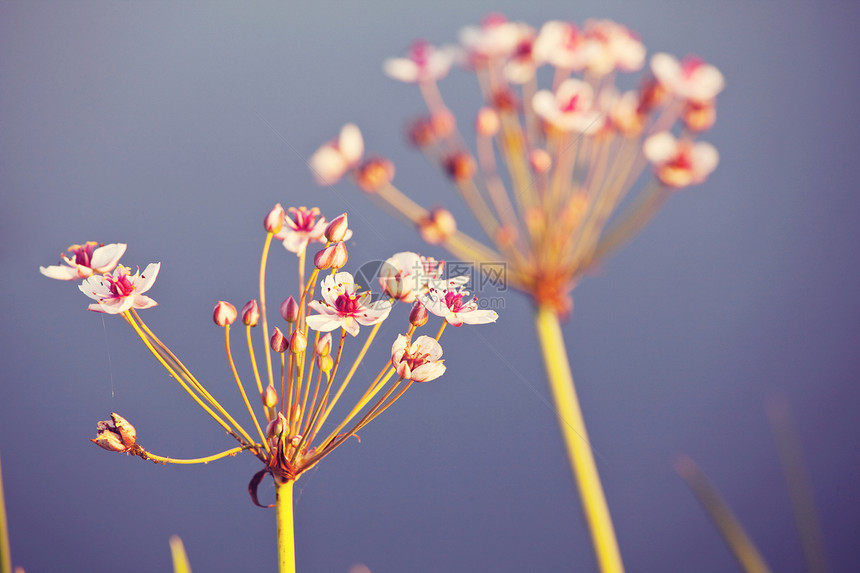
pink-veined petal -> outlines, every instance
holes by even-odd
[[[446,366],[441,362],[428,362],[412,370],[411,375],[411,380],[415,382],[425,382],[433,380],[443,375],[446,370]]]

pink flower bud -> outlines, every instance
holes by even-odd
[[[286,300],[284,300],[280,307],[280,312],[285,321],[292,323],[298,321],[299,308],[295,299],[290,295]]]
[[[469,181],[474,176],[476,169],[476,165],[474,159],[468,154],[464,152],[456,152],[443,159],[443,165],[445,170],[451,179],[455,182],[459,183]]]
[[[274,234],[280,231],[284,223],[285,211],[279,202],[267,215],[264,221],[264,226],[267,232]]]
[[[213,313],[213,318],[215,323],[220,326],[225,327],[232,324],[237,319],[237,309],[231,304],[224,301],[219,301],[215,307]]]
[[[262,401],[265,407],[270,409],[275,407],[278,403],[278,397],[276,389],[272,385],[268,385],[262,395]]]
[[[289,345],[290,351],[294,354],[299,354],[305,351],[307,344],[307,340],[305,335],[302,329],[297,328],[292,334],[289,341]]]
[[[335,253],[334,251],[334,257],[332,263],[332,267],[338,269],[343,268],[348,260],[348,252],[343,242],[339,242],[334,245]]]
[[[489,137],[496,135],[500,128],[500,119],[498,113],[492,108],[484,107],[479,110],[476,121],[476,130],[479,135]]]
[[[287,421],[283,414],[279,413],[277,418],[273,419],[268,423],[266,431],[267,438],[271,439],[273,438],[277,438],[287,429]]]
[[[356,183],[365,191],[371,193],[378,190],[392,181],[395,174],[394,164],[385,158],[375,157],[364,162],[360,167],[356,176]]]
[[[314,255],[314,263],[317,268],[321,270],[325,270],[331,268],[342,268],[346,263],[348,259],[348,254],[344,242],[338,242],[323,249]]]
[[[533,172],[539,174],[543,174],[548,172],[552,165],[552,160],[549,153],[542,149],[534,149],[529,156],[531,167]]]
[[[287,347],[287,342],[281,330],[276,326],[270,340],[270,345],[272,350],[279,353],[285,352]]]
[[[339,242],[345,239],[348,229],[348,222],[347,213],[342,214],[330,222],[325,231],[325,236],[327,240],[333,243]]]
[[[244,305],[242,309],[242,322],[247,326],[255,327],[260,319],[260,313],[258,304],[256,300],[251,300]]]
[[[448,211],[442,208],[438,208],[431,212],[429,216],[420,222],[418,226],[420,234],[424,240],[431,244],[439,244],[445,241],[453,235],[456,231],[456,222],[452,214]]]
[[[419,301],[415,301],[409,315],[410,324],[416,327],[424,326],[427,322],[429,317],[429,314],[425,306]]]
[[[320,338],[315,347],[315,351],[318,356],[328,356],[330,353],[332,345],[332,337],[330,332],[320,337]]]

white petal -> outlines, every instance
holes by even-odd
[[[44,275],[50,278],[60,280],[73,280],[78,278],[78,273],[76,268],[66,266],[54,265],[46,267],[40,266],[39,271]]]
[[[646,139],[643,145],[643,151],[646,158],[651,162],[659,165],[668,161],[675,157],[677,153],[677,143],[674,137],[668,132],[661,132]]]
[[[147,296],[138,294],[133,297],[128,297],[133,299],[132,306],[136,309],[144,309],[153,307],[157,306],[157,302],[151,298]]]
[[[408,344],[408,340],[405,335],[399,334],[392,346],[391,353],[393,362],[398,362],[402,356]]]
[[[680,76],[681,70],[680,65],[677,59],[669,54],[665,53],[655,53],[651,59],[651,68],[658,81],[665,86],[670,83],[675,81]]]
[[[541,90],[535,94],[532,100],[532,107],[536,114],[546,120],[550,120],[558,115],[558,108],[554,94],[547,90]]]
[[[408,83],[415,83],[418,79],[418,66],[411,60],[404,58],[392,58],[386,60],[383,65],[384,73],[390,77],[396,80]]]
[[[308,162],[310,168],[314,175],[315,181],[320,185],[332,185],[338,182],[346,172],[348,167],[344,158],[341,153],[330,145],[325,145],[316,151],[310,158]]]
[[[714,146],[706,142],[697,142],[692,151],[697,179],[703,180],[716,168],[719,161],[719,154]]]
[[[302,233],[299,233],[291,230],[283,235],[282,243],[286,250],[298,254],[307,247],[308,239],[306,235]]]
[[[429,361],[435,361],[440,359],[443,352],[440,344],[433,338],[422,334],[414,343],[413,346],[420,348],[421,353],[427,353]]]
[[[476,310],[470,312],[462,313],[458,313],[458,317],[462,320],[462,323],[469,324],[483,324],[495,322],[499,316],[495,311],[489,310]]]
[[[118,243],[113,244],[108,244],[94,250],[91,258],[90,267],[99,272],[109,272],[114,268],[127,248],[127,244]]]
[[[358,163],[362,158],[364,151],[364,144],[361,132],[355,124],[350,123],[343,126],[340,133],[338,141],[338,149],[349,167]]]
[[[135,289],[138,294],[143,293],[149,290],[153,284],[157,276],[160,269],[160,263],[150,263],[140,275],[140,279],[135,281]]]
[[[339,328],[342,324],[342,320],[335,315],[329,315],[320,314],[316,315],[311,315],[306,317],[306,322],[309,327],[320,332],[329,332]]]
[[[412,370],[411,377],[414,382],[425,382],[433,380],[443,375],[447,367],[441,362],[428,362]]]

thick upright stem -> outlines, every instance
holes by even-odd
[[[293,480],[282,484],[276,483],[276,503],[279,569],[279,573],[295,573],[295,559],[293,513]]]
[[[624,570],[613,526],[590,444],[576,393],[558,316],[552,308],[544,306],[537,309],[536,324],[549,381],[554,400],[559,423],[565,442],[580,496],[585,519],[589,528],[600,571],[616,573]]]

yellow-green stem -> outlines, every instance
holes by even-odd
[[[552,308],[542,306],[537,309],[536,324],[545,364],[560,426],[581,499],[584,516],[588,525],[600,572],[623,572],[623,566],[613,526],[590,444],[576,393],[558,316]]]
[[[276,503],[277,525],[279,568],[279,573],[295,573],[295,559],[293,513],[293,501],[292,497],[293,487],[293,480],[282,484],[276,483]]]
[[[2,467],[0,467],[0,573],[12,573],[11,556],[10,546],[8,532],[8,522],[6,514],[4,494],[2,478]]]

